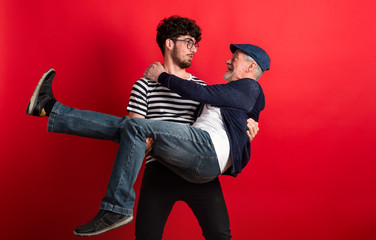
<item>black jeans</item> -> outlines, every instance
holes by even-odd
[[[152,162],[147,164],[144,172],[138,203],[136,222],[136,231],[135,229],[136,240],[162,240],[163,230],[168,217],[176,201],[184,201],[192,210],[200,225],[206,240],[226,240],[231,239],[229,218],[220,183],[218,178],[210,182],[202,184],[194,184],[186,181],[163,165],[157,162]]]

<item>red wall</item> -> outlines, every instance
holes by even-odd
[[[253,144],[253,155],[251,163],[238,178],[221,177],[230,216],[233,239],[274,240],[325,240],[376,239],[375,141],[376,133],[375,96],[376,82],[376,31],[375,2],[370,0],[362,1],[317,0],[313,1],[253,1],[249,0],[235,1],[126,1],[114,0],[92,1],[49,1],[45,0],[23,1],[1,1],[0,6],[0,92],[1,124],[0,178],[1,194],[1,239],[75,239],[72,232],[74,227],[84,223],[96,213],[101,199],[104,195],[117,147],[114,143],[56,134],[46,133],[46,120],[25,116],[26,105],[36,84],[43,72],[52,66],[57,72],[54,84],[56,99],[68,105],[124,116],[132,84],[140,77],[148,64],[162,58],[155,42],[156,26],[162,18],[177,14],[195,19],[203,29],[203,39],[189,71],[210,83],[222,83],[222,76],[226,69],[225,62],[231,55],[228,47],[230,43],[254,43],[266,49],[271,58],[271,69],[259,80],[265,90],[267,106],[260,119],[260,131]],[[192,213],[183,203],[178,203],[174,209],[165,229],[165,240],[202,239],[200,228]],[[134,239],[134,223],[132,224],[92,239]],[[139,189],[140,177],[135,188]]]

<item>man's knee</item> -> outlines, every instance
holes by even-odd
[[[122,135],[130,135],[128,134],[135,135],[138,131],[139,133],[141,132],[142,134],[142,131],[140,131],[140,126],[138,120],[141,118],[128,118],[125,122],[125,123],[122,128]],[[140,119],[143,120],[145,119]]]

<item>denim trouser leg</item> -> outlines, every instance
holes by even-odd
[[[220,170],[215,150],[209,135],[206,131],[200,130],[187,125],[179,124],[163,121],[156,121],[141,119],[131,119],[126,116],[126,121],[112,172],[108,186],[106,195],[102,201],[101,208],[107,210],[129,215],[133,213],[135,197],[133,186],[144,159],[145,143],[146,137],[154,138],[154,144],[152,154],[157,157],[159,161],[170,168],[182,177],[189,181],[196,183],[202,183],[210,181],[214,179],[220,174]]]
[[[97,112],[82,110],[77,109],[69,107],[58,102],[57,101],[51,112],[48,122],[47,128],[48,132],[66,133],[67,134],[91,138],[106,140],[111,140],[115,142],[119,142],[125,121],[125,118],[122,118],[115,116]]]

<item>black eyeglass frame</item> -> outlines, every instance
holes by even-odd
[[[197,50],[199,48],[199,44],[196,42],[195,44],[193,40],[189,38],[185,39],[178,39],[172,38],[174,39],[170,39],[175,42],[176,41],[182,41],[186,42],[187,46],[188,49],[192,49],[192,48],[194,45]]]

